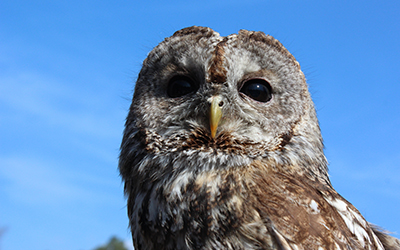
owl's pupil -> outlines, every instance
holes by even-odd
[[[240,90],[240,92],[259,102],[267,102],[272,98],[270,85],[265,80],[259,79],[254,79],[247,81]]]
[[[167,93],[169,97],[174,98],[183,96],[196,91],[198,87],[197,86],[192,80],[186,77],[180,76],[171,79],[168,86]]]

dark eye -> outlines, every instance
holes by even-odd
[[[183,96],[196,91],[198,87],[189,77],[181,76],[176,76],[171,79],[168,85],[167,93],[169,97],[174,98]]]
[[[244,84],[239,91],[244,94],[257,101],[262,102],[268,102],[272,97],[272,91],[271,87],[268,82],[262,79],[252,79],[248,81],[244,83]]]

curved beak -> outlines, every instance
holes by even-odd
[[[221,108],[223,104],[221,96],[218,95],[216,96],[211,97],[211,103],[209,119],[210,121],[210,129],[212,138],[215,138],[218,126],[219,123],[222,116],[222,108]]]

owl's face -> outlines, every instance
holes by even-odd
[[[146,136],[146,151],[170,155],[180,152],[206,152],[205,157],[213,156],[222,159],[240,155],[246,158],[268,157],[277,162],[295,161],[305,156],[295,155],[299,146],[305,150],[306,158],[313,159],[324,159],[322,151],[322,142],[313,104],[309,95],[305,78],[296,60],[277,40],[260,32],[241,31],[237,34],[224,37],[208,28],[191,27],[177,32],[171,37],[166,39],[149,53],[137,80],[134,97],[128,118],[125,134],[126,139],[139,131]]]

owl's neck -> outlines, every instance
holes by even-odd
[[[257,142],[246,139],[239,139],[233,136],[228,133],[219,135],[216,139],[210,138],[208,132],[200,130],[190,134],[180,134],[176,136],[165,137],[154,131],[148,130],[140,130],[137,134],[144,143],[139,151],[144,150],[146,155],[151,153],[152,162],[157,162],[157,172],[166,175],[190,172],[194,173],[208,171],[215,169],[239,169],[250,164],[254,161],[261,161],[265,162],[267,166],[290,174],[294,172],[330,185],[327,169],[327,162],[323,152],[322,140],[317,139],[311,142],[309,137],[297,135],[291,136],[288,140],[283,137],[282,142]]]

